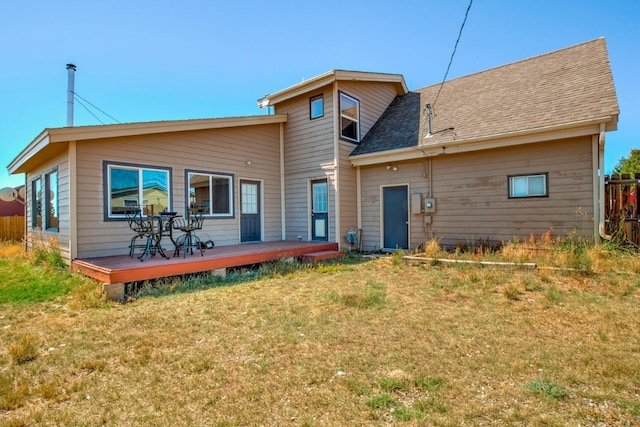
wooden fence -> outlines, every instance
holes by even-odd
[[[5,216],[0,218],[0,240],[17,241],[22,240],[24,236],[25,222],[25,216]]]
[[[630,175],[625,174],[620,175],[605,176],[605,215],[606,233],[610,235],[620,236],[622,235],[635,244],[640,246],[640,219],[638,215],[638,206],[637,191],[640,190],[640,174]]]

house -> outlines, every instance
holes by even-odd
[[[25,204],[24,206],[25,187],[23,185],[14,188],[10,187],[6,187],[0,190],[0,240],[10,240],[17,241],[23,239],[25,230],[24,219]]]
[[[25,189],[23,185],[13,188],[13,196],[6,200],[0,199],[0,217],[5,217],[24,216],[24,201]],[[8,189],[12,189],[9,186]]]
[[[346,248],[349,230],[362,229],[360,246],[365,250],[413,248],[434,237],[447,244],[499,241],[552,231],[559,236],[573,232],[595,239],[601,234],[604,134],[616,129],[619,111],[604,38],[414,91],[408,89],[402,75],[334,70],[259,99],[259,105],[273,108],[272,115],[44,129],[8,166],[10,173],[26,173],[28,240],[55,237],[66,260],[127,253],[130,232],[123,212],[133,205],[151,205],[155,213],[165,210],[184,212],[195,205],[205,212],[203,235],[220,246],[259,241],[302,240],[336,242]]]

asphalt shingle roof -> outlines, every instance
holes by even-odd
[[[427,144],[439,144],[452,139],[462,140],[561,125],[609,116],[618,116],[619,110],[605,40],[601,38],[560,50],[445,82],[438,99],[433,106],[432,127],[433,138],[427,139]],[[427,115],[425,109],[427,103],[434,103],[440,83],[410,92],[396,98],[351,154],[358,155],[417,146],[427,133]],[[453,127],[453,131],[438,132]]]

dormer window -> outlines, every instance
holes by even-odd
[[[340,93],[340,98],[339,102],[340,106],[340,137],[347,140],[355,142],[359,142],[360,138],[359,125],[359,102],[358,100],[343,93]]]
[[[324,113],[323,104],[323,95],[318,95],[310,98],[310,118],[311,120],[322,117]]]

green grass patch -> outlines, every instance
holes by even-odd
[[[564,399],[567,395],[567,390],[563,387],[551,381],[543,380],[534,380],[524,385],[525,389],[533,393],[550,397],[554,399]]]
[[[70,292],[73,287],[73,281],[70,274],[66,271],[54,269],[46,264],[35,264],[26,258],[13,258],[11,259],[0,259],[0,304],[9,303],[19,303],[51,301]]]

